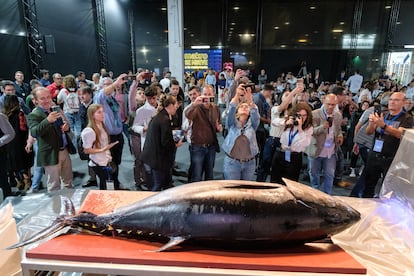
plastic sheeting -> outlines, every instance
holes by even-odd
[[[403,136],[398,150],[394,159],[384,180],[380,195],[381,198],[394,198],[403,202],[413,209],[414,205],[414,171],[413,167],[414,163],[414,130],[407,130]]]

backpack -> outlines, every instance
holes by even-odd
[[[69,92],[67,96],[66,101],[65,101],[68,108],[74,110],[79,110],[80,106],[80,102],[78,94],[75,92]]]
[[[79,156],[80,159],[83,160],[89,160],[89,154],[86,154],[84,151],[83,142],[81,137],[79,136],[77,139],[77,149]]]

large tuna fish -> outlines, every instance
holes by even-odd
[[[27,240],[10,247],[14,248],[28,244],[45,237],[67,226],[76,226],[99,233],[120,234],[150,236],[160,236],[169,238],[169,242],[158,250],[162,251],[168,249],[188,239],[198,239],[217,240],[233,242],[250,242],[261,241],[288,244],[295,244],[318,240],[328,237],[349,227],[360,219],[361,214],[340,200],[307,186],[286,179],[286,186],[278,184],[243,181],[222,180],[193,183],[169,189],[107,214],[97,216],[90,213],[83,213],[73,216],[74,211],[70,201],[64,201],[66,213],[59,216],[51,227]]]

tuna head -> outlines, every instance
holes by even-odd
[[[283,179],[285,182],[289,191],[296,199],[300,203],[312,208],[314,215],[323,219],[321,222],[321,227],[325,228],[330,235],[341,232],[355,223],[360,220],[361,216],[359,212],[344,202],[337,198],[320,191],[313,188],[288,179]]]

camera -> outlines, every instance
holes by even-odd
[[[294,120],[294,125],[297,126],[298,124],[298,119],[302,118],[301,117],[301,114],[296,114]]]
[[[52,106],[51,109],[52,112],[56,112],[55,111],[59,113],[61,112],[61,107],[57,105],[56,106]]]
[[[210,97],[202,97],[202,102],[205,103],[214,103],[215,101],[215,100],[214,96]]]
[[[247,88],[250,88],[252,93],[255,93],[256,91],[255,87],[255,83],[251,82],[248,82],[250,83],[244,84],[241,86],[247,90]]]

